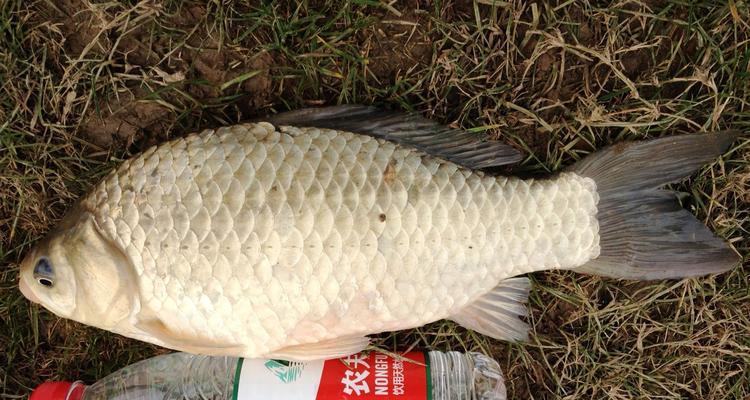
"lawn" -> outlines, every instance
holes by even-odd
[[[258,2],[150,0],[121,2],[78,0],[44,1],[2,0],[0,4],[0,387],[1,398],[24,398],[30,389],[45,379],[95,380],[123,366],[166,350],[57,318],[25,300],[17,289],[18,262],[27,249],[56,223],[74,200],[123,159],[169,138],[303,106],[362,103],[407,110],[511,144],[524,152],[525,160],[504,173],[547,176],[602,146],[623,140],[731,128],[750,131],[750,4],[743,0],[499,1],[493,6],[469,0],[443,1],[326,0],[301,2]],[[529,343],[521,345],[494,341],[444,320],[412,331],[378,335],[377,346],[391,351],[412,348],[474,350],[495,356],[506,376],[510,399],[750,399],[750,289],[748,259],[750,244],[750,140],[738,141],[728,153],[675,188],[686,194],[682,204],[733,246],[744,259],[743,266],[723,275],[679,281],[625,282],[564,272],[534,273],[529,322],[533,329]]]

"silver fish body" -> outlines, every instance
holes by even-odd
[[[568,173],[548,181],[530,181],[485,175],[372,137],[331,130],[286,127],[279,132],[269,123],[226,127],[167,143],[127,162],[97,186],[83,204],[94,212],[98,226],[132,259],[138,279],[140,303],[173,330],[211,342],[241,345],[245,356],[260,356],[284,347],[336,338],[413,327],[452,315],[508,277],[544,268],[573,268],[598,255],[595,185],[592,180]]]
[[[737,255],[685,210],[677,206],[673,195],[658,186],[680,179],[725,150],[737,134],[690,135],[617,146],[597,152],[549,180],[525,180],[488,174],[477,169],[518,161],[518,154],[507,146],[475,140],[470,133],[445,129],[429,121],[353,106],[281,114],[275,119],[205,131],[159,145],[123,163],[79,202],[53,233],[36,245],[21,265],[21,291],[61,316],[174,349],[205,354],[296,359],[331,358],[355,353],[368,346],[367,334],[415,327],[445,318],[497,339],[524,340],[529,329],[521,319],[530,282],[516,276],[540,270],[567,269],[627,279],[662,279],[726,271],[737,263]],[[294,121],[302,121],[310,127],[295,127]]]

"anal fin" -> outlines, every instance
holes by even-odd
[[[291,361],[303,361],[323,359],[332,359],[344,357],[364,350],[370,344],[370,339],[366,337],[351,336],[351,337],[338,338],[314,343],[290,346],[279,349],[265,356],[269,358],[280,359]]]
[[[448,318],[467,328],[496,339],[510,341],[527,341],[529,326],[518,317],[527,316],[527,309],[523,303],[528,299],[530,288],[530,281],[525,277],[505,279],[495,288],[460,310],[458,314],[452,316]]]

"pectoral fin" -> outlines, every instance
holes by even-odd
[[[490,292],[482,296],[449,318],[465,327],[496,339],[511,341],[527,341],[529,326],[518,317],[527,315],[527,309],[523,303],[527,300],[531,284],[527,278],[512,278],[503,281]]]
[[[265,356],[269,358],[280,359],[291,361],[303,361],[323,359],[333,359],[343,357],[363,351],[369,345],[370,339],[366,337],[344,337],[313,343],[292,346],[281,348]]]
[[[246,352],[244,346],[226,343],[217,343],[212,339],[207,338],[176,331],[168,327],[161,319],[154,317],[155,318],[144,319],[135,324],[135,327],[158,340],[166,347],[194,354],[199,354],[221,356],[243,356]]]

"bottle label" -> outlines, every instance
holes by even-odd
[[[429,400],[431,396],[428,359],[423,352],[408,352],[397,357],[375,352],[355,354],[344,358],[322,361],[300,362],[291,362],[278,360],[240,359],[236,374],[234,393],[234,400],[277,399],[308,400],[337,399],[359,399],[363,400],[380,399]]]

